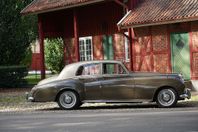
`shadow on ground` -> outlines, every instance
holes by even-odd
[[[92,103],[83,105],[79,108],[76,110],[114,110],[121,109],[119,110],[125,109],[142,110],[148,110],[153,109],[157,110],[166,109],[168,108],[159,108],[157,104],[153,103],[140,104],[142,103],[135,104],[133,103],[127,104],[129,103],[125,104],[90,104]],[[194,108],[198,108],[198,101],[187,101],[185,102],[179,102],[175,107],[169,108],[167,109],[183,109]],[[58,107],[54,107],[54,108],[37,109],[36,111],[65,111],[63,110]]]

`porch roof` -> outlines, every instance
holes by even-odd
[[[35,0],[31,3],[21,11],[21,14],[37,14],[47,12],[59,10],[69,8],[81,6],[91,4],[101,2],[106,0]]]
[[[121,28],[123,29],[131,27],[137,27],[148,26],[157,25],[174,23],[191,21],[198,20],[198,0],[141,0],[139,4],[134,8],[134,10],[128,12],[120,21],[117,25]]]

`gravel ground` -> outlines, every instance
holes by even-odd
[[[29,92],[31,90],[28,88],[21,88],[19,89],[0,89],[0,112],[22,111],[32,111],[55,110],[59,110],[57,103],[52,102],[42,103],[38,103],[26,102],[25,97],[25,92]],[[85,104],[79,109],[117,109],[122,108],[120,109],[127,108],[135,108],[133,109],[140,108],[157,108],[156,104],[154,103],[150,104],[152,103],[135,104],[112,104],[98,103],[95,103],[91,104]],[[178,103],[177,107],[181,107],[196,108],[198,107],[198,92],[193,92],[192,95],[193,95],[191,100],[189,100],[183,101]]]
[[[25,98],[25,92],[28,92],[32,89],[28,88],[19,88],[15,89],[0,89],[0,112],[13,111],[23,111],[43,109],[59,107],[58,106],[57,104],[52,102],[42,103],[37,103],[27,102]]]

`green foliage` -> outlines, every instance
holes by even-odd
[[[0,66],[0,87],[17,87],[25,84],[24,79],[25,75],[26,77],[28,73],[28,70],[26,66]]]
[[[58,73],[63,69],[64,65],[64,49],[63,40],[60,38],[56,38],[58,39],[46,39],[45,46],[45,61],[47,68],[53,72]]]
[[[30,67],[32,59],[32,52],[31,47],[30,47],[26,49],[24,58],[21,60],[20,64],[25,66]]]
[[[37,22],[36,16],[21,16],[20,11],[32,1],[33,0],[0,0],[0,65],[20,65],[26,55],[26,50],[30,47],[30,43],[34,40],[35,40],[37,33],[37,24],[36,20]]]

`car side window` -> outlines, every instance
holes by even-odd
[[[76,76],[87,75],[100,75],[101,73],[101,68],[100,64],[86,64],[88,65],[80,66],[76,73]]]
[[[78,76],[82,75],[83,71],[83,66],[80,66],[77,71],[76,74],[76,76]]]
[[[126,74],[126,72],[124,68],[119,64],[115,63],[104,63],[103,66],[103,74]]]

